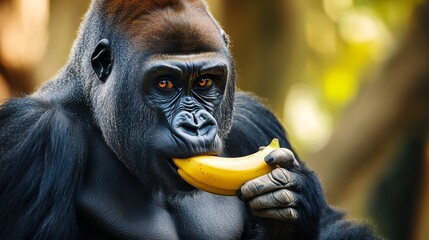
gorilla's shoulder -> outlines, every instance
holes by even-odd
[[[224,145],[224,149],[225,155],[236,156],[240,156],[245,154],[249,154],[256,151],[260,146],[264,146],[269,144],[273,138],[279,138],[282,147],[291,148],[287,138],[286,133],[284,128],[278,119],[268,107],[263,104],[263,101],[253,94],[244,92],[237,92],[234,104],[233,124],[230,132],[228,135]]]
[[[0,106],[0,141],[1,151],[11,151],[13,147],[14,150],[29,141],[41,141],[40,139],[48,140],[47,137],[55,135],[60,138],[66,136],[71,137],[79,133],[82,127],[80,119],[74,118],[73,111],[68,111],[61,105],[54,101],[44,100],[32,97],[19,98],[11,99]]]
[[[63,239],[74,231],[71,216],[75,215],[72,207],[73,198],[86,153],[86,132],[78,119],[74,119],[68,112],[55,102],[51,102],[31,97],[12,99],[0,106],[0,190],[0,221],[3,225],[0,232],[0,239],[26,239],[31,236],[48,236],[47,230],[56,239]]]
[[[271,118],[276,118],[267,105],[263,99],[252,93],[240,91],[236,93],[236,98],[234,103],[234,107],[240,109],[244,109],[248,112],[257,111],[256,113],[264,113],[269,115],[265,116]],[[239,114],[242,112],[238,112]]]

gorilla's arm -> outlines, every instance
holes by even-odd
[[[275,186],[271,189],[283,188],[290,192],[295,200],[292,207],[297,214],[291,220],[276,210],[258,213],[259,209],[252,209],[253,214],[249,214],[253,222],[249,223],[247,234],[259,234],[252,229],[252,224],[263,225],[265,234],[274,239],[282,237],[286,239],[317,239],[319,235],[323,239],[331,239],[333,233],[341,233],[341,237],[365,236],[365,239],[370,239],[372,235],[368,229],[364,226],[352,223],[344,219],[342,214],[331,209],[326,202],[321,185],[315,173],[311,171],[296,157],[299,163],[283,169],[274,171],[269,174],[284,173],[291,178],[284,181],[284,186]],[[284,129],[275,116],[255,99],[243,93],[236,94],[234,121],[232,129],[225,142],[224,155],[231,156],[240,156],[250,154],[260,147],[266,145],[275,137],[279,138],[281,147],[293,150],[288,140]],[[259,189],[270,189],[260,185],[279,184],[268,180],[273,176],[265,177],[266,182],[262,181],[256,181],[259,186],[255,186],[255,181],[249,185],[256,194],[243,192],[243,188],[249,191],[248,186],[244,186],[239,194],[246,195],[241,197],[252,206],[251,199],[260,194]],[[278,205],[276,197],[265,195],[265,202],[271,200],[272,205]],[[265,216],[269,218],[258,218],[253,215]],[[340,228],[349,226],[346,230]]]
[[[337,211],[331,208],[327,208],[323,213],[321,223],[321,229],[319,239],[326,240],[335,240],[354,239],[377,240],[382,239],[375,234],[369,225],[368,225],[347,220],[344,213]]]
[[[86,150],[86,139],[82,127],[68,115],[66,111],[56,103],[39,100],[29,97],[9,101],[0,106],[0,228],[0,239],[68,239],[76,235],[75,213],[73,203],[74,195],[78,184]]]

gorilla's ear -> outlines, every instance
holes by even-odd
[[[91,63],[92,67],[99,79],[103,82],[105,82],[109,76],[111,72],[113,60],[112,52],[111,47],[109,40],[105,39],[101,39],[98,43],[93,52],[91,58]]]
[[[222,30],[221,35],[222,37],[226,46],[229,46],[230,40],[229,41],[229,36],[223,31]]]

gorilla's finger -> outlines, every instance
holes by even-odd
[[[296,185],[296,180],[299,176],[295,173],[289,171],[283,168],[276,168],[271,172],[267,174],[254,179],[247,182],[240,188],[240,198],[243,200],[247,200],[253,197],[282,188],[288,188],[292,186]]]
[[[295,193],[286,189],[281,189],[276,191],[261,195],[256,197],[249,200],[249,206],[253,209],[266,209],[270,208],[289,207],[296,207],[297,205],[298,195]]]
[[[294,208],[273,208],[271,209],[257,210],[253,210],[254,215],[258,216],[259,217],[275,219],[291,223],[296,223],[299,217],[298,210]]]
[[[285,148],[281,148],[273,151],[266,156],[264,160],[271,166],[279,166],[285,168],[292,168],[298,166],[299,166],[299,164],[291,150]]]

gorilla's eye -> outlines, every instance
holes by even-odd
[[[211,79],[207,78],[200,78],[199,80],[198,78],[197,85],[198,87],[203,88],[207,88],[211,86],[212,86],[213,82]]]
[[[173,84],[170,80],[164,79],[162,79],[158,81],[157,86],[162,89],[171,89],[173,88]]]

